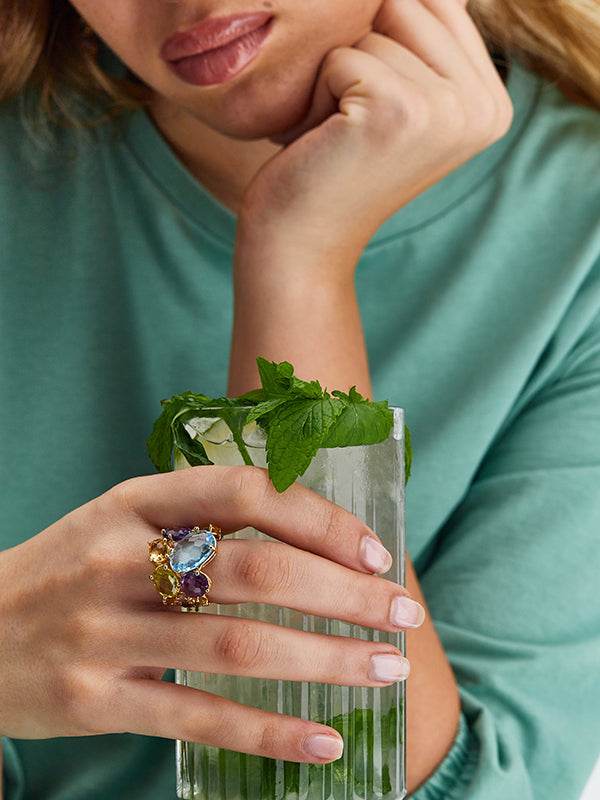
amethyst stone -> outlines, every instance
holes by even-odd
[[[205,595],[209,587],[209,580],[207,576],[202,573],[190,572],[183,576],[181,583],[181,588],[187,597],[201,597]]]
[[[215,536],[209,530],[202,530],[190,534],[177,543],[173,551],[170,556],[171,566],[179,573],[186,573],[200,568],[214,557],[216,553],[217,543]]]
[[[192,532],[192,529],[185,527],[175,527],[173,528],[165,529],[163,532],[163,537],[166,539],[171,538],[175,542],[179,541]]]

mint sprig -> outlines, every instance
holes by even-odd
[[[227,398],[211,399],[204,395],[187,392],[162,402],[163,410],[155,423],[147,444],[150,458],[160,472],[171,471],[173,455],[182,454],[192,466],[211,463],[201,443],[185,424],[196,416],[222,418],[230,429],[245,463],[253,464],[242,436],[243,427],[254,420],[266,431],[266,451],[269,475],[277,491],[282,492],[304,473],[318,450],[322,448],[375,444],[387,439],[393,424],[393,416],[387,401],[373,402],[364,399],[353,386],[347,394],[337,390],[330,393],[322,388],[318,381],[307,382],[295,377],[292,365],[287,362],[276,363],[257,358],[262,387],[235,399]],[[407,479],[410,472],[411,455],[409,434],[406,428],[405,462]]]

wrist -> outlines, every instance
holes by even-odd
[[[239,218],[234,254],[234,281],[250,280],[265,283],[285,279],[314,282],[325,287],[346,287],[353,284],[356,265],[366,245],[366,241],[360,245],[346,237],[331,230],[325,234],[308,224],[293,228],[282,224],[259,227],[255,223]]]

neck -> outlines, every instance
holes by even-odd
[[[180,160],[214,197],[233,212],[238,213],[245,190],[262,165],[282,148],[266,139],[245,141],[237,140],[215,131],[183,110],[178,109],[156,97],[150,104],[150,114],[161,133]]]

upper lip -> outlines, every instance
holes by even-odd
[[[167,61],[174,61],[221,47],[266,24],[271,19],[272,14],[268,12],[255,12],[208,18],[188,30],[178,31],[165,40],[161,48],[161,57]]]

